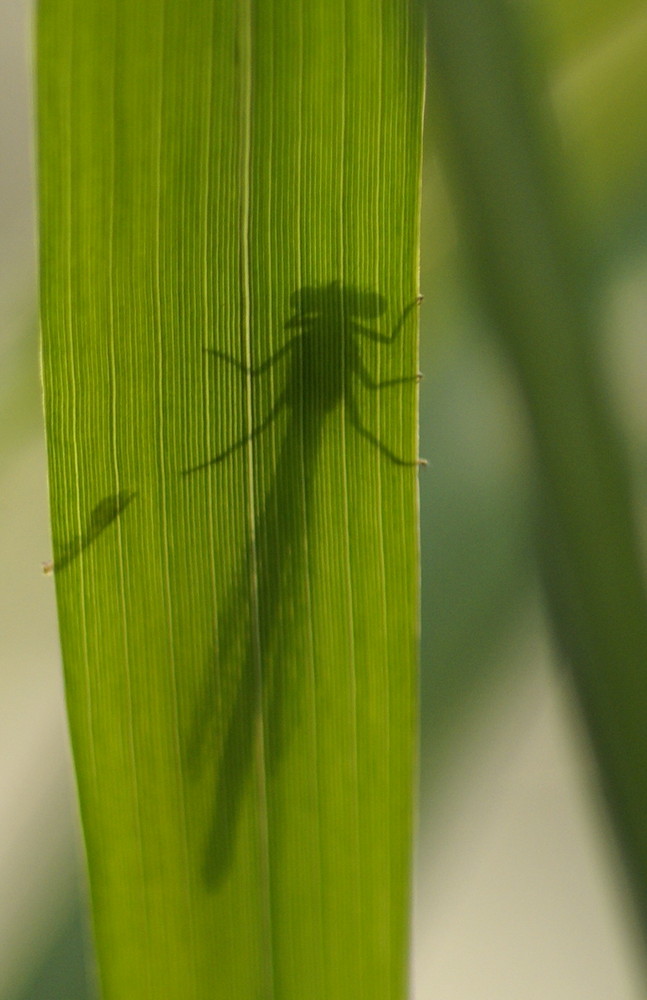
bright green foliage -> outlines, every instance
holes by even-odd
[[[43,354],[57,588],[70,720],[90,872],[96,938],[105,1000],[217,998],[396,998],[405,995],[414,744],[417,585],[416,468],[416,307],[417,251],[423,48],[421,29],[399,0],[314,0],[300,5],[281,0],[196,0],[191,5],[153,0],[42,0],[38,28]],[[261,375],[242,371],[267,361],[290,342],[292,347]],[[378,390],[369,381],[401,380]]]

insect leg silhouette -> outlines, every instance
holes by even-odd
[[[402,376],[380,381],[374,379],[361,361],[357,359],[354,365],[354,370],[361,383],[368,388],[374,390],[378,390],[387,387],[415,382],[416,383],[420,381],[422,377],[421,373],[411,376]]]
[[[378,437],[362,424],[361,419],[355,401],[350,397],[346,397],[346,408],[351,424],[363,437],[374,445],[383,454],[394,463],[400,466],[407,467],[413,467],[427,464],[426,460],[420,459],[411,461],[402,458],[381,442]]]
[[[285,403],[285,394],[283,392],[261,423],[255,427],[247,434],[240,438],[215,457],[190,468],[183,470],[182,474],[186,475],[203,470],[213,465],[219,464],[235,452],[262,434],[278,416]]]
[[[387,344],[393,343],[401,331],[408,317],[411,313],[422,301],[422,296],[418,296],[417,298],[406,306],[392,331],[386,334],[358,323],[353,323],[353,327],[355,331],[378,343]]]
[[[227,362],[241,371],[245,375],[255,376],[263,373],[267,371],[293,348],[294,341],[299,338],[291,338],[288,342],[267,359],[257,366],[248,366],[243,362],[228,353],[212,348],[205,348],[206,352],[218,358]]]

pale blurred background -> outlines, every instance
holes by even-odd
[[[579,721],[546,628],[534,565],[524,417],[502,363],[494,351],[465,274],[437,163],[429,156],[425,172],[423,252],[422,406],[421,453],[430,460],[421,477],[423,560],[423,703],[422,784],[414,927],[413,998],[420,1000],[645,1000],[647,979]],[[79,835],[65,722],[52,581],[40,572],[50,555],[45,461],[38,374],[30,60],[30,6],[23,0],[0,0],[0,111],[3,141],[0,171],[0,462],[3,559],[0,642],[0,999],[5,1000],[88,1000],[95,997]],[[522,5],[536,15],[538,51],[549,72],[570,165],[600,265],[606,357],[611,385],[623,417],[645,508],[647,454],[647,9],[635,0],[582,4],[577,0],[537,0]]]

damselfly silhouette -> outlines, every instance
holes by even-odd
[[[425,462],[400,456],[363,424],[354,391],[357,382],[371,390],[418,382],[420,375],[405,375],[383,381],[374,380],[361,359],[360,337],[385,345],[393,344],[420,298],[407,305],[392,331],[384,333],[362,322],[382,316],[388,304],[382,295],[335,283],[324,286],[303,287],[290,296],[292,314],[285,324],[286,331],[297,331],[275,354],[252,369],[225,352],[209,349],[210,355],[235,367],[248,377],[262,376],[283,358],[288,363],[284,386],[266,416],[250,431],[213,457],[185,471],[185,475],[216,467],[237,451],[259,438],[282,413],[287,410],[286,425],[271,484],[256,516],[238,580],[217,623],[215,661],[223,666],[219,674],[236,677],[224,697],[212,663],[194,717],[187,756],[191,770],[201,769],[212,752],[216,760],[216,788],[212,824],[204,844],[203,877],[208,887],[217,887],[227,874],[233,854],[242,797],[260,737],[262,766],[271,770],[279,756],[286,737],[282,716],[284,680],[277,654],[279,644],[290,640],[279,625],[281,601],[302,568],[313,475],[327,418],[342,405],[350,426],[390,462],[400,467],[416,467]],[[215,726],[217,702],[225,709],[226,719]]]

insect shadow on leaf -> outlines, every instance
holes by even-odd
[[[384,333],[363,322],[384,315],[388,303],[381,294],[335,283],[299,288],[290,298],[292,313],[283,328],[297,332],[272,356],[253,368],[220,350],[208,349],[210,355],[237,368],[245,377],[260,377],[283,359],[288,365],[282,390],[264,418],[249,432],[210,459],[183,471],[183,476],[215,468],[240,449],[253,443],[286,410],[286,427],[271,484],[256,517],[236,583],[218,618],[216,660],[227,668],[219,672],[224,691],[217,684],[213,661],[209,664],[189,736],[186,758],[190,773],[197,774],[210,759],[216,761],[214,810],[204,845],[202,876],[207,889],[220,887],[232,863],[243,794],[255,754],[261,746],[261,764],[267,774],[276,765],[286,741],[283,690],[285,682],[278,648],[290,640],[280,624],[282,597],[297,580],[305,557],[306,530],[314,470],[326,420],[331,413],[343,405],[350,426],[394,465],[414,469],[425,461],[401,457],[363,424],[353,390],[357,382],[371,391],[419,381],[419,373],[376,382],[362,361],[358,339],[364,338],[385,346],[393,344],[421,298],[417,298],[405,308],[391,332]],[[218,703],[224,711],[218,725]]]
[[[56,553],[54,561],[44,565],[43,570],[47,575],[53,572],[60,573],[86,549],[121,515],[136,496],[136,493],[130,490],[122,490],[117,493],[106,496],[94,507],[87,521],[85,529],[81,535],[76,535],[59,545],[55,546]]]

